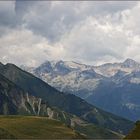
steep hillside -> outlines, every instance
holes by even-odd
[[[49,119],[45,117],[46,118],[42,117],[22,116],[0,116],[0,138],[3,139],[8,138],[13,139],[11,138],[22,139],[81,139],[86,138],[73,130],[74,129],[69,128],[59,121]]]
[[[57,109],[54,109],[50,107],[46,101],[44,101],[40,98],[38,98],[34,96],[29,95],[29,93],[25,91],[18,86],[13,83],[7,79],[2,75],[0,73],[0,114],[7,115],[12,114],[35,115],[46,116],[50,118],[54,118],[57,116],[64,116],[60,114],[63,113]]]
[[[48,118],[58,120],[62,122],[66,125],[72,128],[78,132],[81,133],[81,132],[88,138],[108,138],[112,137],[115,138],[119,138],[122,136],[119,134],[117,134],[109,130],[102,128],[98,127],[98,126],[91,124],[88,123],[79,118],[74,115],[66,113],[67,112],[62,111],[57,108],[53,108],[48,105],[48,103],[47,103],[40,98],[34,97],[35,96],[30,96],[27,92],[23,91],[23,90],[0,74],[0,114],[5,115],[9,115],[13,114],[18,115],[29,115],[40,116],[44,116]],[[6,130],[0,129],[1,136],[6,134],[8,138],[13,136],[5,131]],[[86,131],[84,132],[80,129],[78,128],[87,128],[85,127],[91,128],[92,132],[90,131],[91,132]],[[101,129],[104,133],[100,133]],[[96,133],[96,137],[92,135]]]
[[[140,139],[140,121],[137,121],[136,124],[135,128],[124,138],[126,139]]]
[[[69,94],[68,95],[60,92],[56,90],[41,80],[35,77],[31,74],[24,71],[23,71],[14,65],[12,64],[6,64],[8,65],[1,66],[0,69],[0,73],[6,77],[20,87],[26,91],[32,96],[37,96],[35,97],[41,98],[46,101],[47,101],[49,105],[58,107],[60,109],[64,111],[75,115],[79,117],[80,117],[88,122],[93,123],[96,125],[115,131],[119,133],[126,134],[133,126],[133,122],[127,120],[122,118],[106,112],[96,107],[89,104],[83,100],[73,95]]]

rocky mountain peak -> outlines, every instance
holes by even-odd
[[[140,65],[139,63],[129,58],[125,60],[122,64],[125,66],[131,67]]]
[[[36,73],[42,73],[47,72],[47,73],[52,71],[52,67],[50,61],[47,60],[37,68],[35,70]]]

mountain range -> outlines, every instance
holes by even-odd
[[[127,59],[121,63],[108,63],[98,66],[94,66],[82,64],[76,62],[70,61],[47,61],[39,66],[34,68],[30,68],[25,66],[21,68],[31,73],[46,82],[50,85],[54,87],[58,90],[67,94],[73,94],[77,96],[98,107],[115,114],[126,118],[135,121],[140,118],[140,104],[139,100],[140,96],[139,92],[140,90],[140,64],[132,59]]]
[[[86,102],[86,101],[74,95],[61,92],[47,84],[47,83],[36,77],[32,74],[20,69],[20,68],[13,64],[9,64],[3,65],[1,62],[0,67],[0,104],[1,102],[0,109],[0,114],[7,115],[28,115],[43,116],[47,117],[51,119],[55,119],[60,121],[71,127],[80,133],[84,134],[87,138],[119,138],[126,134],[131,130],[133,126],[133,122],[103,110]]]

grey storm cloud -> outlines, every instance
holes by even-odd
[[[56,2],[46,1],[31,1],[15,0],[17,1],[5,2],[0,2],[0,25],[2,25],[12,27],[25,25],[25,26],[33,31],[33,32],[38,33],[49,38],[50,40],[54,40],[58,38],[66,32],[71,29],[75,26],[75,24],[83,20],[89,16],[100,16],[105,14],[109,12],[109,13],[113,13],[122,10],[128,9],[136,5],[138,3],[136,2],[106,2],[106,4],[105,4],[101,2],[90,2],[92,1],[86,2],[78,2],[70,1],[72,2],[66,1],[60,1]]]
[[[70,30],[78,23],[90,16],[102,16],[106,14],[107,13],[112,13],[127,9],[136,5],[137,2],[106,2],[106,4],[105,4],[101,2],[94,2],[90,1],[88,2],[60,1],[55,2],[45,1],[38,2],[34,1],[24,2],[26,1],[17,0],[15,6],[16,12],[19,17],[20,19],[20,17],[24,18],[23,21],[26,27],[33,31],[35,33],[40,34],[46,37],[51,41],[58,41],[64,33],[69,31]]]

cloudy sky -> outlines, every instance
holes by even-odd
[[[0,1],[0,62],[5,63],[10,62],[19,65],[23,65],[34,66],[38,65],[46,60],[71,60],[83,63],[97,65],[108,62],[122,61],[127,58],[132,58],[140,63],[140,2],[106,1],[102,1],[98,2],[94,1],[70,1],[72,2],[64,1],[19,1]]]

